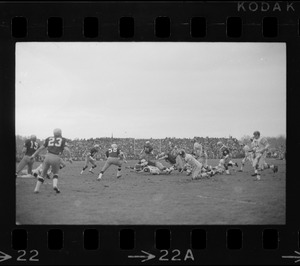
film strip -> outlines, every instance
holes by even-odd
[[[0,188],[1,205],[0,234],[0,265],[37,264],[98,264],[123,265],[127,264],[142,265],[151,264],[158,265],[241,264],[300,264],[300,224],[298,212],[299,192],[299,181],[297,167],[297,157],[299,145],[298,113],[300,52],[300,6],[299,2],[241,1],[198,1],[102,2],[71,2],[0,2],[0,12],[1,104],[3,155],[3,173]],[[164,219],[169,210],[177,206],[171,203],[189,192],[183,186],[191,188],[191,183],[178,181],[179,186],[164,190],[163,194],[150,195],[153,201],[143,207],[134,205],[137,199],[147,198],[147,187],[151,186],[151,179],[143,177],[142,182],[135,182],[129,190],[125,180],[131,176],[129,172],[122,182],[122,189],[139,193],[139,198],[125,197],[111,205],[109,200],[102,199],[108,208],[101,207],[103,217],[99,221],[93,214],[94,210],[82,205],[84,201],[76,200],[76,194],[82,197],[98,197],[100,192],[90,184],[91,195],[82,195],[83,188],[70,189],[68,196],[85,218],[73,223],[75,214],[62,204],[68,201],[63,192],[57,196],[31,197],[24,182],[14,178],[16,167],[16,134],[18,101],[16,101],[18,83],[27,79],[18,79],[17,68],[22,63],[18,48],[30,43],[41,44],[103,44],[131,44],[158,43],[170,45],[174,43],[191,44],[243,44],[272,43],[285,44],[283,54],[287,61],[282,63],[286,69],[286,128],[288,152],[288,165],[278,182],[269,182],[255,191],[261,193],[278,185],[278,189],[263,202],[249,201],[246,197],[234,198],[223,194],[201,194],[184,206],[178,204],[180,211]],[[103,184],[101,191],[110,200],[123,192],[116,190],[106,193],[105,189],[116,187],[118,182]],[[169,185],[166,181],[169,177],[155,179],[151,193]],[[150,204],[162,204],[163,200],[174,193],[169,206],[163,206],[157,214]],[[123,212],[119,209],[113,213],[115,205],[126,209],[137,221],[122,219]],[[247,214],[248,220],[234,219],[239,211],[246,212],[253,205],[258,206]],[[214,212],[203,211],[211,201],[220,208]],[[52,204],[62,210],[47,221],[48,212],[53,211]],[[27,97],[32,99],[33,106],[44,97],[42,92],[37,99],[29,91]],[[240,192],[246,193],[243,181],[238,178]],[[191,223],[180,218],[185,216],[197,217]],[[68,181],[62,177],[60,183],[68,191]],[[267,219],[253,220],[248,217],[263,217],[265,213]],[[136,216],[141,214],[148,218],[140,221]],[[270,101],[274,95],[267,95],[266,104]],[[284,206],[277,211],[274,205]],[[106,75],[105,66],[100,73]],[[62,202],[56,200],[59,196],[63,197]],[[210,217],[203,220],[202,214]],[[93,123],[94,117],[87,118]],[[68,78],[77,76],[71,73]],[[127,201],[124,208],[122,200]],[[26,209],[27,204],[34,207]],[[236,208],[232,214],[230,208]],[[39,51],[32,49],[32,54]]]

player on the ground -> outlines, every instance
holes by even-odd
[[[86,154],[85,164],[80,174],[84,174],[83,173],[88,167],[89,163],[93,164],[92,165],[92,166],[89,170],[90,173],[94,174],[93,169],[97,167],[96,162],[95,164],[96,158],[95,160],[96,155],[99,151],[100,147],[97,143],[96,146],[95,144],[91,150]]]
[[[265,137],[261,137],[259,131],[254,131],[253,136],[252,148],[254,152],[253,165],[255,172],[252,176],[256,176],[256,180],[260,180],[261,178],[261,171],[265,169],[270,168],[274,171],[272,172],[275,173],[278,171],[278,166],[270,165],[265,162],[266,157],[268,149],[270,146],[267,139]]]
[[[174,147],[171,142],[169,142],[168,149],[164,152],[163,152],[158,155],[157,155],[156,159],[160,160],[164,160],[172,165],[173,166],[169,169],[176,170],[177,168],[180,173],[183,170],[184,166],[184,164],[181,157],[178,153],[179,153],[179,151],[176,145]]]
[[[114,165],[118,166],[117,174],[117,178],[119,178],[122,176],[121,171],[122,164],[123,160],[126,164],[126,159],[124,153],[119,149],[117,144],[112,144],[110,148],[106,151],[106,155],[107,159],[97,179],[99,181],[101,180],[102,176],[107,169],[112,165]]]
[[[208,176],[205,172],[205,175],[201,175],[202,165],[195,157],[190,154],[188,154],[183,150],[182,149],[179,153],[179,154],[184,160],[191,168],[191,172],[192,178],[193,180],[198,178],[201,177],[208,177]]]
[[[146,141],[146,142],[141,152],[140,153],[140,159],[144,159],[148,161],[148,160],[153,159],[154,155],[154,152],[153,147],[150,143],[150,141]]]
[[[31,135],[30,139],[27,139],[24,144],[22,152],[24,153],[24,155],[22,159],[18,165],[16,171],[16,178],[24,168],[26,165],[28,170],[27,171],[28,175],[32,175],[32,167],[34,163],[34,158],[31,158],[31,157],[39,147],[40,146],[36,140],[37,139],[36,135]]]
[[[220,141],[217,144],[222,155],[222,158],[219,163],[223,165],[225,169],[225,173],[228,175],[230,175],[230,172],[228,166],[233,166],[234,164],[237,168],[238,166],[238,164],[231,161],[231,155],[228,147],[225,145]]]
[[[145,144],[143,148],[143,149],[140,154],[140,160],[145,159],[147,162],[149,166],[153,166],[158,168],[161,171],[165,173],[169,174],[173,171],[171,170],[173,169],[165,167],[163,164],[158,161],[155,161],[154,151],[153,147],[148,140]]]
[[[47,149],[47,153],[44,160],[43,165],[43,170],[41,176],[38,176],[38,178],[34,192],[38,194],[41,184],[43,183],[49,169],[51,167],[53,175],[53,188],[57,194],[61,192],[58,188],[58,176],[60,165],[61,160],[60,154],[65,150],[67,151],[69,159],[72,161],[71,157],[71,153],[70,149],[66,145],[66,138],[63,138],[61,129],[57,128],[53,132],[53,136],[47,138],[44,143],[31,157],[33,158],[41,152],[42,150]]]

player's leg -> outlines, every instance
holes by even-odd
[[[161,163],[158,161],[156,161],[154,166],[158,168],[159,170],[164,172],[165,173],[170,174],[172,170],[166,167]]]
[[[251,176],[256,176],[256,180],[260,180],[261,176],[261,170],[262,170],[260,161],[261,157],[261,154],[256,154],[255,159],[253,161],[254,170],[255,170],[254,174]]]
[[[85,161],[84,168],[83,166],[82,170],[80,174],[84,174],[82,173],[88,168],[89,158],[88,157],[90,156],[86,156]]]
[[[94,173],[93,170],[93,169],[97,167],[96,162],[95,164],[95,159],[90,159],[90,161],[89,161],[92,165],[92,166],[89,170],[90,173]]]
[[[27,164],[28,162],[28,156],[24,155],[24,156],[20,162],[17,166],[16,171],[16,175],[18,175],[24,168]]]
[[[241,162],[241,167],[239,171],[239,172],[243,172],[243,169],[246,161],[246,157],[244,157]]]
[[[59,157],[57,158],[53,158],[52,164],[51,165],[53,176],[53,188],[56,193],[60,193],[60,190],[58,188],[58,176],[60,165],[60,161]]]
[[[184,168],[184,164],[182,160],[182,158],[179,154],[176,158],[176,166],[179,172],[181,172]]]
[[[105,163],[105,164],[101,170],[97,179],[98,181],[101,180],[102,177],[104,173],[110,166],[112,162],[112,159],[114,158],[108,158],[106,162]]]
[[[193,168],[192,173],[192,179],[196,179],[200,177],[202,165],[201,166],[197,166]]]
[[[28,173],[28,174],[32,175],[32,170],[34,162],[34,160],[30,160],[30,158],[27,164],[28,171],[27,169]]]
[[[117,174],[117,178],[120,178],[122,175],[121,170],[122,164],[122,160],[121,160],[117,158],[116,157],[117,161],[115,163],[118,167]]]
[[[51,164],[50,164],[51,162],[50,161],[49,154],[47,154],[44,160],[43,165],[43,169],[40,177],[38,174],[37,179],[37,181],[36,186],[34,192],[35,193],[39,193],[40,187],[44,182],[44,179],[46,176]]]
[[[66,167],[66,165],[65,161],[61,158],[60,159],[60,167],[59,168],[61,169],[65,167]]]

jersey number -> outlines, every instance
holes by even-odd
[[[36,142],[31,141],[31,149],[37,150],[38,146],[38,143]]]
[[[115,149],[109,149],[109,153],[116,152],[117,152],[117,148],[113,148]]]
[[[53,146],[60,147],[62,143],[62,138],[49,138],[48,146]]]

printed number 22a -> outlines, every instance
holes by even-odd
[[[180,258],[181,253],[180,250],[176,249],[172,250],[171,249],[172,257],[170,258],[167,257],[169,253],[168,250],[162,250],[160,251],[162,254],[159,259],[159,261],[169,261],[171,258],[171,261],[179,261],[183,260],[185,261],[189,259],[194,261],[194,257],[192,251],[189,249],[187,250],[185,255],[183,256],[185,257]]]
[[[29,257],[28,261],[40,261],[38,260],[40,259],[36,258],[39,254],[37,250],[32,250],[28,253],[32,254],[30,258]],[[18,261],[26,262],[27,260],[27,259],[23,257],[26,256],[26,251],[24,250],[18,250],[18,253],[23,253],[17,258],[17,262]]]

